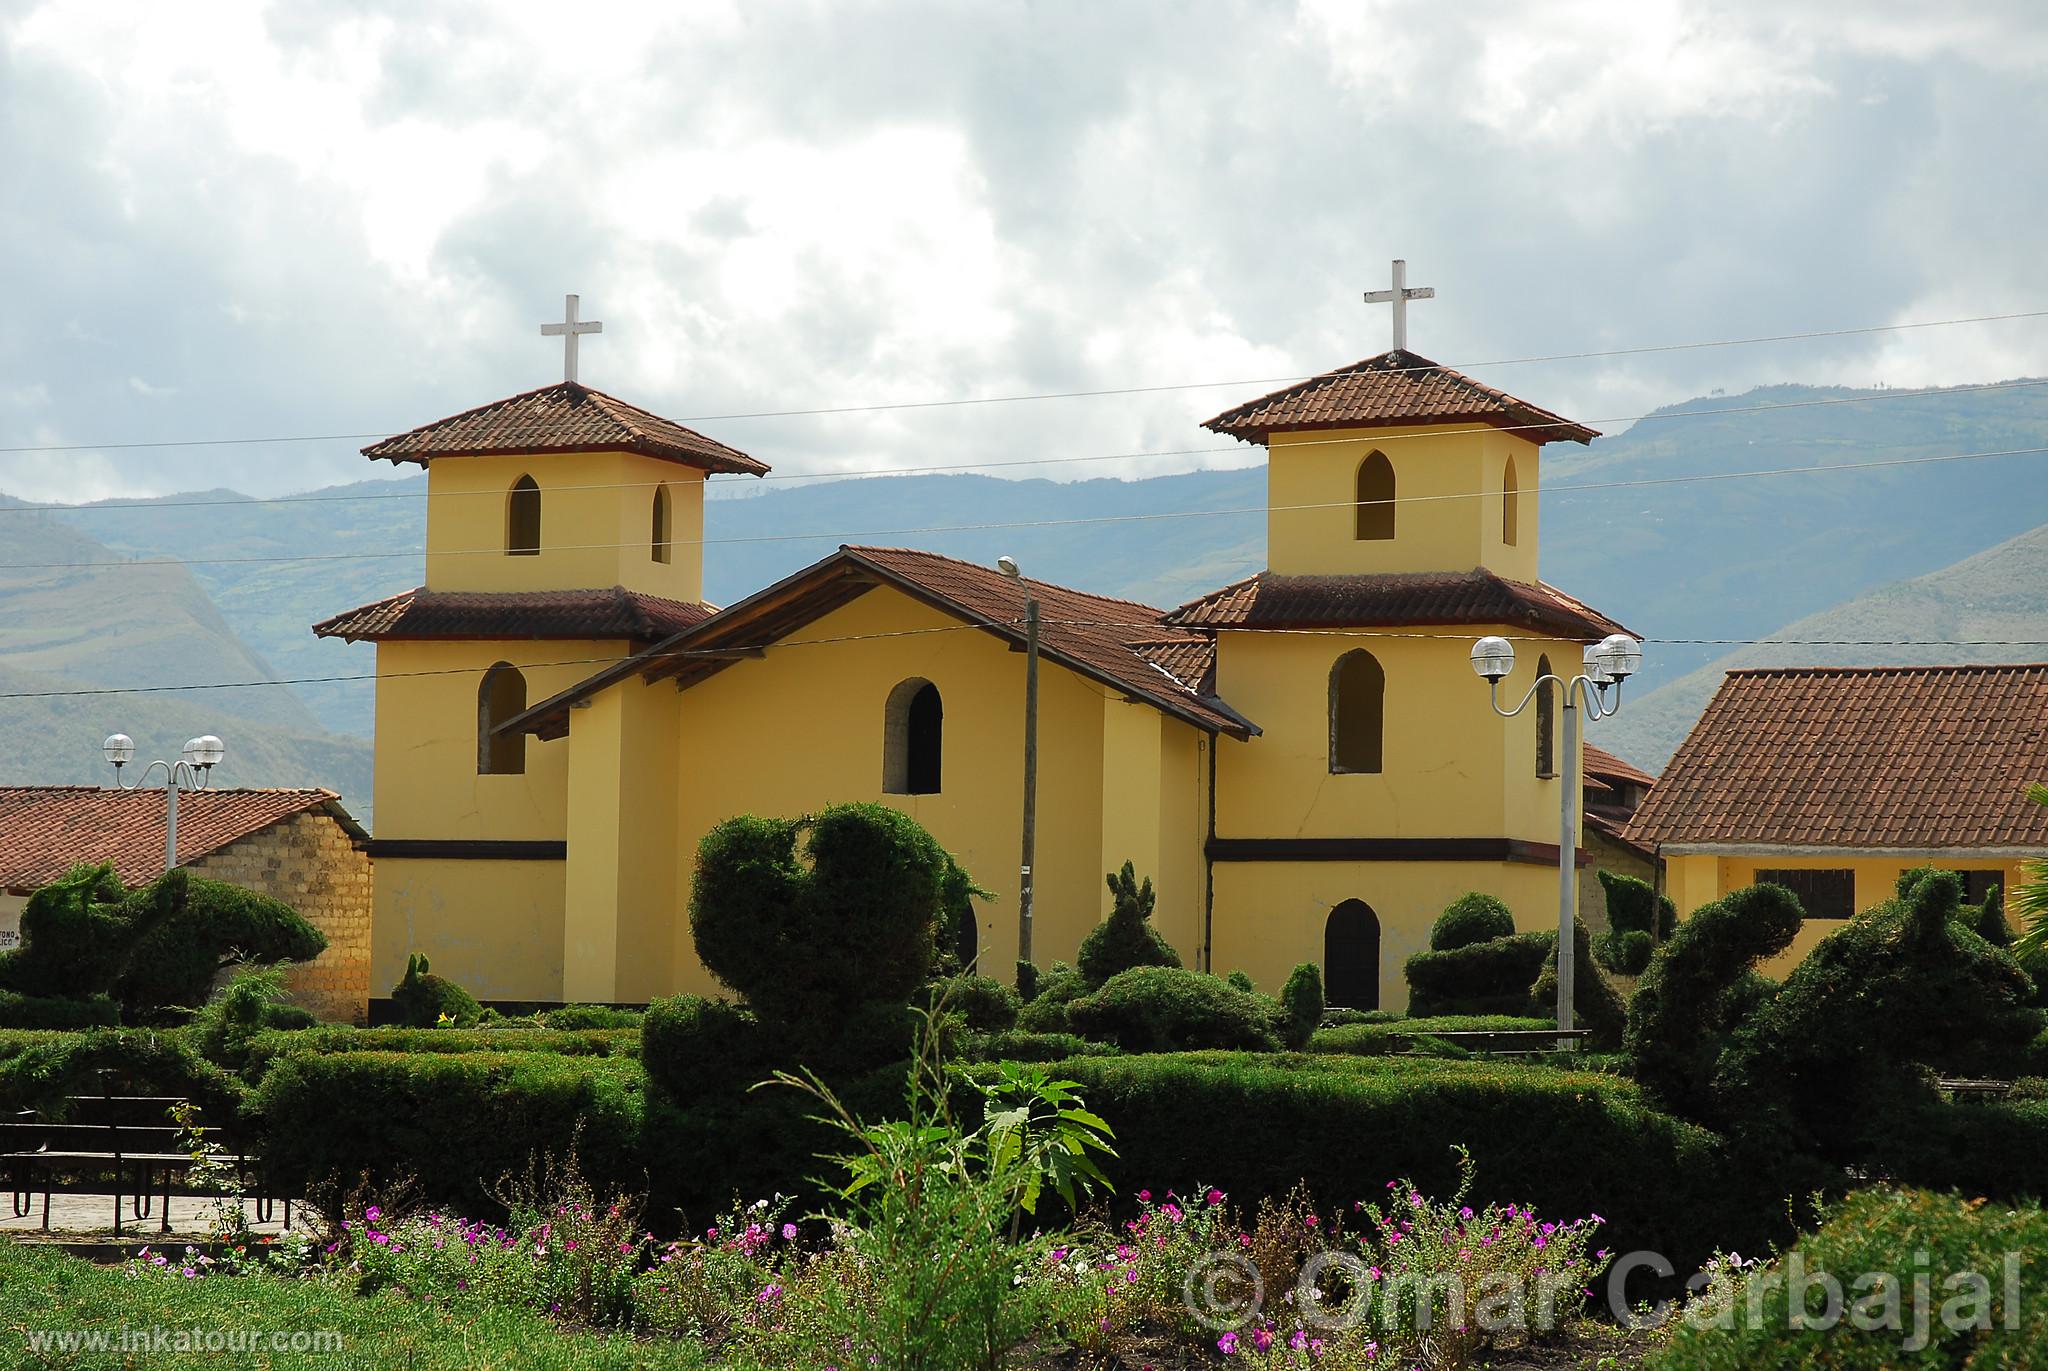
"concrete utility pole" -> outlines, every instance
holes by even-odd
[[[1033,901],[1037,752],[1038,670],[1040,627],[1040,603],[1028,590],[1025,605],[1025,649],[1026,661],[1022,824],[1019,898],[1019,960],[1027,962],[1033,959]],[[998,559],[998,566],[1008,577],[1022,581],[1017,562],[1006,556]]]

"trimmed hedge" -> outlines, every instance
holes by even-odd
[[[641,1059],[652,1086],[684,1104],[714,1093],[737,1093],[768,1075],[771,1056],[769,1034],[750,1011],[729,1001],[686,995],[653,1001],[647,1008],[641,1030]]]
[[[0,991],[0,1028],[70,1030],[119,1025],[121,1008],[111,997],[102,995],[80,998],[43,997],[24,995],[11,991]]]
[[[967,1034],[957,1044],[958,1055],[970,1061],[1056,1061],[1078,1056],[1118,1056],[1118,1049],[1111,1044],[1091,1042],[1073,1034],[1008,1031],[985,1034]]]
[[[1171,967],[1145,966],[1117,973],[1097,990],[1067,1006],[1067,1019],[1076,1033],[1093,1040],[1111,1042],[1128,1052],[1161,1052],[1200,1048],[1278,1049],[1275,1027],[1277,1006],[1211,975]]]
[[[545,1053],[340,1052],[290,1055],[274,1061],[250,1099],[250,1112],[262,1121],[262,1156],[268,1174],[284,1184],[302,1186],[332,1177],[351,1184],[364,1172],[383,1185],[411,1175],[426,1196],[489,1213],[497,1207],[493,1191],[502,1175],[522,1173],[535,1157],[562,1156],[574,1145],[585,1173],[600,1189],[613,1185],[643,1189],[648,1185],[640,1148],[644,1077],[637,1063],[613,1058]]]
[[[1554,1028],[1554,1020],[1515,1016],[1472,1016],[1468,1015],[1410,1019],[1391,1022],[1360,1023],[1319,1030],[1311,1038],[1307,1049],[1310,1053],[1379,1056],[1399,1051],[1404,1040],[1435,1033],[1494,1031],[1538,1031]]]
[[[1512,913],[1504,902],[1493,896],[1478,892],[1469,892],[1451,903],[1436,920],[1431,929],[1429,944],[1431,951],[1444,952],[1515,935],[1516,927]]]
[[[1443,951],[1424,951],[1411,956],[1404,969],[1411,990],[1409,1011],[1413,1017],[1431,1017],[1448,1014],[1527,1014],[1531,988],[1554,953],[1554,934],[1540,931],[1514,934]]]
[[[963,1020],[969,1029],[978,1032],[1001,1032],[1015,1028],[1023,1003],[1015,990],[991,978],[961,974],[936,981],[926,991],[926,1006],[935,1008],[943,999],[947,1011]]]
[[[542,1011],[535,1016],[537,1022],[547,1029],[565,1031],[591,1029],[638,1029],[643,1019],[642,1011],[594,1004],[567,1004],[559,1008]]]
[[[1088,992],[1088,986],[1080,973],[1064,963],[1057,963],[1038,977],[1035,993],[1022,1008],[1017,1025],[1019,1030],[1037,1034],[1070,1032],[1067,1007]]]
[[[164,1095],[183,1095],[201,1106],[209,1123],[227,1127],[241,1108],[245,1092],[239,1079],[203,1057],[185,1032],[142,1029],[97,1028],[86,1031],[34,1030],[0,1031],[0,1109],[60,1111],[66,1095],[96,1093],[100,1071],[114,1072],[136,1086]]]
[[[245,1073],[256,1079],[277,1059],[298,1054],[315,1055],[369,1051],[446,1054],[477,1052],[550,1053],[571,1056],[632,1057],[640,1052],[641,1032],[634,1029],[559,1031],[534,1028],[431,1029],[397,1027],[359,1028],[342,1025],[324,1025],[305,1029],[264,1031],[250,1039]]]

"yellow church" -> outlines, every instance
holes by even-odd
[[[1192,968],[1245,971],[1271,992],[1300,961],[1321,963],[1332,1005],[1402,1007],[1403,967],[1447,902],[1472,889],[1501,896],[1527,928],[1555,927],[1561,772],[1551,707],[1500,719],[1467,661],[1475,637],[1501,634],[1519,645],[1508,699],[1620,626],[1538,578],[1541,452],[1549,441],[1590,441],[1594,431],[1399,348],[1229,408],[1205,427],[1267,449],[1269,569],[1171,610],[1108,598],[917,550],[848,546],[726,608],[702,602],[706,477],[765,474],[763,462],[572,379],[489,404],[370,445],[367,457],[424,466],[430,486],[425,585],[318,623],[316,634],[377,643],[372,993],[395,984],[414,951],[485,1001],[631,1002],[716,988],[694,953],[687,916],[695,850],[707,830],[736,813],[795,815],[844,801],[877,801],[915,816],[993,896],[963,934],[985,972],[1007,980],[1018,949],[1027,601],[1040,611],[1033,959],[1068,961],[1109,904],[1103,876],[1129,859],[1158,886],[1156,925]]]

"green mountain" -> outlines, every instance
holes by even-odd
[[[1627,703],[1614,718],[1591,725],[1589,735],[1594,742],[1642,766],[1661,770],[1720,685],[1725,672],[1735,668],[1813,665],[1927,665],[2048,660],[2048,524],[1938,571],[1881,587],[1833,608],[1797,620],[1772,635],[1776,641],[1746,646]]]

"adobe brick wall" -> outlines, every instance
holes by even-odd
[[[194,874],[243,886],[287,903],[324,934],[329,946],[319,957],[292,970],[287,979],[295,1001],[327,1020],[360,1024],[366,1021],[369,986],[372,886],[370,858],[331,815],[318,810],[301,813],[186,865]]]

